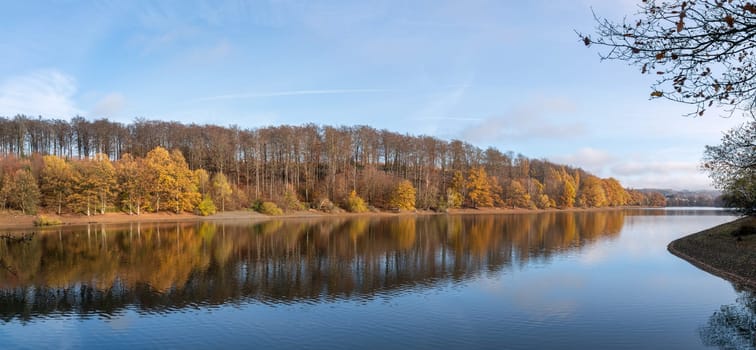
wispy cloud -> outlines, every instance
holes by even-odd
[[[443,120],[462,121],[480,121],[484,119],[482,118],[478,118],[458,117],[419,117],[413,119],[418,120]]]
[[[18,114],[23,114],[35,116],[39,115],[47,117],[69,117],[81,113],[73,99],[77,91],[77,86],[74,78],[54,69],[47,69],[32,72],[28,74],[9,78],[0,83],[0,115],[11,116]]]
[[[434,93],[430,99],[415,115],[414,119],[425,119],[446,118],[450,113],[459,103],[470,86],[473,79],[471,75],[463,84],[450,86],[448,90],[444,90],[439,93]]]
[[[653,155],[645,154],[614,154],[604,150],[590,147],[584,147],[570,154],[550,157],[555,162],[579,167],[600,177],[613,177],[619,179],[624,186],[631,188],[642,188],[687,189],[694,190],[711,188],[711,182],[703,172],[699,170],[697,162],[693,162],[664,159],[663,151],[659,151]]]
[[[466,140],[474,140],[478,142],[493,142],[505,139],[536,139],[543,138],[554,139],[573,138],[583,135],[586,131],[585,126],[577,122],[561,122],[562,119],[552,118],[551,114],[562,115],[574,112],[575,107],[571,100],[557,97],[558,98],[538,98],[512,109],[504,114],[484,119],[479,123],[466,127],[459,132],[459,137]]]
[[[612,167],[612,172],[619,175],[626,176],[649,175],[666,175],[678,172],[697,172],[699,169],[699,163],[693,162],[669,161],[643,162],[632,161],[631,161],[618,164]]]
[[[599,149],[588,147],[583,147],[574,153],[565,155],[552,157],[556,162],[573,166],[577,166],[596,174],[602,175],[604,169],[610,166],[615,162],[617,158],[605,151]]]
[[[386,89],[314,89],[310,90],[293,90],[272,92],[254,93],[248,93],[232,94],[212,96],[200,98],[195,101],[232,100],[235,99],[251,99],[273,97],[275,97],[309,95],[322,95],[345,94],[357,94],[372,93],[391,92],[394,90]]]
[[[125,98],[122,94],[118,93],[110,93],[101,98],[94,107],[91,112],[93,116],[112,117],[116,115],[122,111],[124,107],[125,103]]]

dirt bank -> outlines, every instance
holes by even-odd
[[[269,216],[250,210],[238,210],[219,213],[209,216],[200,216],[188,213],[177,214],[168,212],[154,213],[146,213],[139,215],[130,215],[126,213],[109,213],[89,216],[72,214],[58,215],[47,213],[42,213],[45,217],[59,221],[64,225],[77,225],[91,223],[106,224],[136,222],[156,222],[167,221],[171,222],[205,220],[256,220],[304,218],[346,217],[363,216],[374,217],[385,216],[414,215],[439,215],[443,213],[422,210],[407,212],[371,212],[355,214],[346,212],[336,213],[329,213],[313,210],[289,212],[279,216]],[[535,210],[527,209],[483,208],[474,209],[467,208],[465,209],[450,209],[447,214],[456,215],[489,214],[513,214],[566,211],[591,211],[618,210],[624,208],[593,208],[583,209],[579,208]],[[33,228],[37,216],[29,215],[23,215],[19,212],[0,212],[0,228],[18,229]]]
[[[675,240],[668,245],[668,250],[675,255],[708,272],[750,289],[756,290],[756,232],[756,216],[750,216],[727,223]]]

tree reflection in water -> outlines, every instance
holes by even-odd
[[[736,287],[738,295],[735,304],[728,305],[724,305],[710,317],[707,325],[703,327],[699,330],[702,341],[706,346],[718,347],[722,349],[756,349],[756,292],[748,290],[740,290]]]
[[[274,221],[255,223],[236,223],[212,222],[165,224],[92,225],[41,232],[33,240],[21,244],[0,242],[0,319],[26,319],[63,313],[84,316],[94,313],[114,314],[130,306],[141,312],[156,312],[200,305],[219,305],[231,302],[256,302],[287,303],[299,301],[318,302],[340,299],[373,298],[378,295],[401,293],[442,283],[463,281],[483,273],[494,272],[535,262],[542,263],[559,254],[582,247],[598,239],[616,237],[622,228],[625,214],[621,211],[506,215],[401,217]]]

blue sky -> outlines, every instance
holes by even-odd
[[[582,167],[603,177],[613,176],[629,187],[710,189],[710,181],[698,168],[704,145],[718,143],[724,131],[745,121],[742,117],[722,118],[712,113],[701,118],[682,117],[691,108],[666,101],[649,99],[651,79],[622,62],[600,62],[595,49],[585,49],[573,30],[589,32],[594,28],[591,8],[601,16],[618,19],[635,11],[634,0],[460,1],[274,1],[5,1],[0,4],[0,47],[4,48],[0,72],[0,116],[23,114],[67,119],[75,115],[129,122],[136,117],[248,127],[284,124],[363,125],[405,133],[430,135],[445,139],[460,139],[484,148],[491,147]]]

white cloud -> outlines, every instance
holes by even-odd
[[[692,171],[684,173],[680,172],[666,175],[648,175],[628,177],[624,177],[616,176],[626,188],[647,188],[662,189],[685,190],[713,190],[711,181],[706,174],[700,171]]]
[[[117,115],[122,111],[125,104],[125,98],[122,94],[118,93],[111,93],[101,98],[94,107],[91,112],[93,117],[111,117]]]
[[[76,80],[72,77],[53,69],[40,70],[24,75],[12,77],[5,80],[0,84],[0,115],[11,116],[22,114],[33,116],[56,117],[70,117],[82,113],[76,105],[73,99],[77,91]]]
[[[586,128],[581,122],[563,122],[557,121],[564,119],[553,118],[552,115],[562,115],[574,112],[576,108],[571,100],[561,97],[541,97],[532,100],[502,115],[488,118],[479,123],[467,127],[461,130],[459,137],[465,140],[477,142],[495,142],[510,139],[524,140],[541,139],[565,139],[574,138],[585,134]]]
[[[663,157],[675,157],[680,155],[676,153],[666,154],[662,149],[654,154],[615,154],[595,148],[586,147],[570,154],[552,157],[550,158],[555,162],[579,167],[595,175],[602,177],[613,177],[619,180],[627,188],[643,188],[703,190],[712,189],[711,182],[705,173],[700,170],[697,161],[688,161],[668,160]]]
[[[589,147],[580,148],[576,153],[566,155],[553,157],[554,161],[571,166],[576,166],[595,174],[600,175],[604,172],[604,169],[610,166],[617,159],[605,151]]]
[[[612,173],[623,176],[656,175],[667,175],[680,172],[687,173],[697,172],[700,164],[693,162],[667,161],[661,162],[647,162],[630,161],[617,164],[612,167]]]

